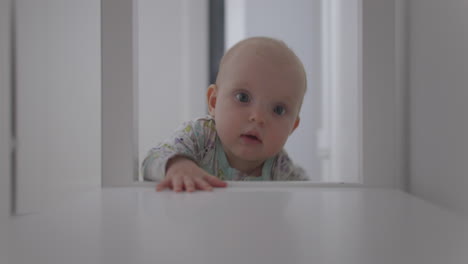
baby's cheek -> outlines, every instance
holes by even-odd
[[[277,149],[281,150],[286,142],[289,136],[289,131],[286,127],[286,130],[284,127],[281,129],[276,130],[273,136],[274,147]]]
[[[221,118],[217,123],[215,119],[216,124],[216,128],[218,135],[223,143],[225,144],[229,142],[232,137],[232,134],[233,130],[230,123],[227,118]]]

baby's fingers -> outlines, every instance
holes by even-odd
[[[227,185],[227,183],[212,175],[206,174],[204,178],[211,186],[216,187],[226,187]]]
[[[197,189],[209,191],[212,191],[213,187],[207,182],[202,178],[195,178],[194,181],[196,185]]]
[[[157,184],[156,187],[156,191],[161,191],[165,189],[166,188],[171,188],[172,182],[170,179],[167,178]]]
[[[177,192],[181,192],[183,189],[183,183],[184,183],[182,178],[180,177],[173,177],[172,180],[173,191]]]
[[[188,176],[184,177],[184,182],[185,188],[187,192],[194,192],[195,190],[195,184],[191,177],[186,177]]]

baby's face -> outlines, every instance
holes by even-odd
[[[217,131],[229,160],[252,162],[262,162],[278,153],[283,147],[288,137],[299,124],[299,112],[305,90],[305,80],[301,68],[284,60],[260,56],[254,52],[245,52],[230,59],[218,80],[217,87],[211,85],[210,89],[215,90],[215,104],[210,101],[210,113],[214,115]]]

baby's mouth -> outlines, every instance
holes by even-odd
[[[253,134],[241,134],[241,138],[248,139],[246,140],[252,141],[256,141],[261,143],[262,142],[260,138],[257,136]]]

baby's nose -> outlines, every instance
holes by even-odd
[[[250,114],[249,121],[254,122],[256,122],[260,124],[264,124],[265,122],[265,114],[263,110],[261,109],[253,109]]]

